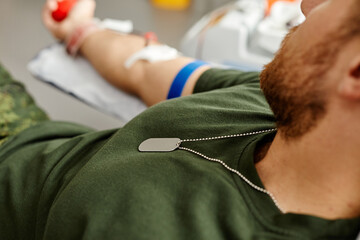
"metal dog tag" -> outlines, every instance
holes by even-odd
[[[141,152],[170,152],[175,150],[180,146],[181,140],[182,139],[176,138],[150,138],[141,143],[138,149]]]

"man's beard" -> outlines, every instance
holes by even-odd
[[[298,28],[296,26],[287,36],[284,40],[280,49],[272,62],[266,65],[260,76],[261,87],[268,102],[275,116],[280,134],[287,140],[299,138],[313,129],[326,114],[328,94],[325,87],[327,72],[334,63],[335,56],[337,51],[331,40],[320,42],[311,46],[292,46],[291,41]]]

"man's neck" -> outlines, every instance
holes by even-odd
[[[350,138],[355,134],[352,132],[345,133],[343,128],[334,129],[336,128],[328,129],[329,125],[335,126],[331,122],[328,124],[323,122],[323,124],[300,139],[293,141],[286,141],[282,138],[280,133],[278,133],[263,159],[255,165],[263,182],[265,187],[273,194],[283,209],[287,212],[303,214],[308,214],[329,219],[352,218],[360,216],[360,177],[360,148],[355,145],[354,139]]]

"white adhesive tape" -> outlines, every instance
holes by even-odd
[[[130,57],[127,60],[124,65],[127,69],[131,68],[132,65],[139,60],[145,60],[152,63],[162,61],[166,61],[175,59],[179,56],[181,55],[177,50],[166,45],[152,45],[146,47],[139,51],[135,53]]]

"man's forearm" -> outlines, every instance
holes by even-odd
[[[125,68],[124,64],[126,60],[136,52],[141,50],[145,45],[145,39],[141,37],[133,35],[121,35],[111,31],[100,31],[87,37],[80,49],[81,54],[85,56],[99,73],[108,81],[115,86],[138,96],[149,106],[157,103],[166,99],[168,93],[171,85],[176,75],[183,67],[195,59],[184,57],[179,57],[173,60],[151,63],[142,60],[137,62],[129,69]],[[200,75],[210,67],[204,66],[195,71],[188,80],[182,93],[183,96],[192,94],[195,85]]]

